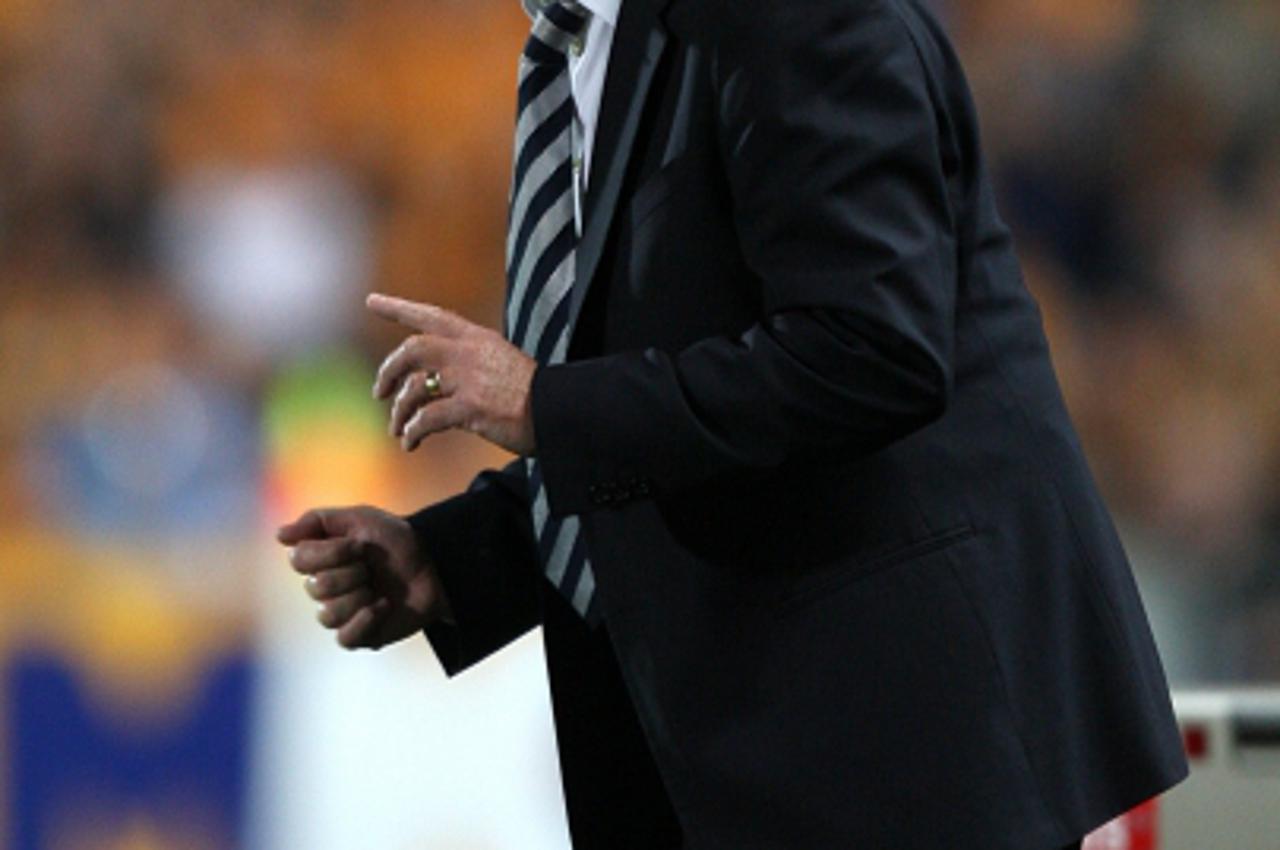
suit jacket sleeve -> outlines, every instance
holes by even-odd
[[[453,612],[453,623],[440,623],[428,627],[425,633],[447,674],[451,676],[471,666],[532,628],[540,619],[538,584],[541,578],[536,559],[525,477],[518,461],[501,470],[481,473],[466,492],[407,517],[421,548],[437,570]]]
[[[647,349],[544,367],[535,375],[532,399],[536,436],[552,512],[584,513],[608,503],[611,482],[642,481],[640,491],[674,491],[741,468],[774,466],[807,453],[871,453],[940,416],[950,394],[956,281],[955,230],[946,185],[953,158],[945,138],[943,106],[935,102],[917,46],[891,0],[854,3],[759,0],[711,4],[713,71],[720,145],[742,251],[767,308],[760,322],[738,337],[708,338],[678,353]]]

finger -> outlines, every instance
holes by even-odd
[[[276,536],[277,541],[285,545],[294,545],[305,539],[318,539],[326,536],[318,511],[312,510],[305,513],[297,519],[280,527],[277,531]]]
[[[343,647],[347,649],[367,648],[376,649],[382,645],[379,635],[382,620],[385,618],[380,609],[386,609],[385,605],[376,603],[366,606],[357,611],[348,622],[337,631],[336,640]]]
[[[329,540],[304,540],[295,547],[290,556],[290,562],[294,570],[300,573],[309,574],[350,565],[361,560],[364,555],[364,544],[352,537],[341,537]]]
[[[374,292],[367,297],[366,305],[373,313],[381,317],[423,332],[446,337],[458,337],[472,327],[471,323],[456,314],[435,305],[411,301]]]
[[[413,451],[421,441],[432,434],[461,426],[465,420],[467,407],[454,397],[446,397],[419,408],[403,429],[400,446],[407,451]]]
[[[356,563],[350,566],[324,570],[308,576],[304,584],[307,593],[316,601],[325,601],[353,591],[358,588],[369,586],[369,572],[363,564]]]
[[[346,624],[360,609],[374,601],[372,591],[366,587],[361,587],[355,590],[318,604],[317,619],[325,628],[336,629]]]
[[[389,396],[402,382],[408,375],[416,370],[425,371],[437,368],[447,360],[448,344],[441,339],[423,335],[415,335],[406,339],[383,361],[378,370],[373,387],[373,397],[380,399]]]
[[[440,390],[435,395],[428,390],[425,381],[425,375],[421,373],[413,373],[403,382],[392,406],[389,429],[391,436],[396,437],[400,436],[407,422],[419,408],[452,394],[450,383],[444,375],[440,373]]]
[[[351,512],[346,509],[320,508],[309,510],[293,522],[280,527],[276,535],[278,542],[288,546],[293,546],[304,540],[320,540],[346,533],[351,527]]]

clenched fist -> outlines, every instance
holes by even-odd
[[[535,448],[529,397],[536,362],[497,332],[470,322],[442,308],[378,294],[369,295],[366,306],[376,314],[417,331],[386,358],[379,369],[374,386],[375,398],[394,397],[389,431],[411,452],[425,437],[440,431],[462,428],[516,454],[531,455]]]
[[[433,566],[419,549],[414,533],[405,519],[375,508],[363,506],[312,510],[277,531],[278,542],[293,547],[289,558],[294,569],[307,576],[305,586],[309,595],[320,603],[318,618],[323,627],[336,630],[338,643],[346,648],[379,648],[414,634],[433,622],[450,619],[449,607]]]

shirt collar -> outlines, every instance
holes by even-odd
[[[622,0],[578,0],[579,4],[594,16],[601,18],[612,27],[616,26]],[[536,17],[539,8],[547,2],[547,0],[522,0],[522,4],[531,18]]]
[[[612,27],[616,27],[617,21],[622,0],[577,0],[581,5],[595,16],[604,20]]]

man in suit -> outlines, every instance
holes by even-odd
[[[1180,780],[1186,769],[1162,671],[1124,553],[1089,473],[1055,381],[1037,308],[1025,289],[982,162],[973,107],[958,63],[935,21],[912,0],[552,0],[529,8],[535,24],[521,66],[505,336],[433,307],[374,295],[370,308],[416,331],[383,363],[374,390],[394,400],[391,425],[408,450],[437,430],[466,428],[522,456],[505,470],[483,473],[466,493],[403,519],[369,507],[313,510],[279,532],[344,647],[379,646],[423,630],[451,676],[541,623],[574,846],[589,848],[814,848],[1055,850]]]

